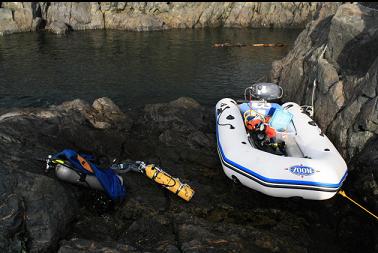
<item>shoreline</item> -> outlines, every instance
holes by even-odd
[[[57,34],[63,34],[71,30],[104,29],[114,29],[136,31],[143,31],[162,30],[178,28],[230,27],[267,28],[303,28],[314,16],[323,3],[296,3],[286,2],[282,3],[256,2],[245,3],[239,2],[212,3],[208,2],[196,3],[160,2],[138,3],[134,2],[128,3],[121,2],[113,3],[60,3],[50,2],[28,3],[24,2],[12,3],[3,2],[0,7],[0,34],[9,34],[17,32],[45,29]]]

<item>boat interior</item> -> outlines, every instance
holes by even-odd
[[[277,127],[269,121],[275,120],[277,117],[282,111],[282,107],[276,103],[271,103],[264,101],[251,101],[238,104],[243,118],[245,120],[246,115],[250,114],[249,110],[251,110],[263,117],[265,123],[274,128],[276,133],[274,138],[268,138],[264,132],[265,131],[255,130],[252,131],[245,126],[251,146],[260,150],[271,153],[276,155],[293,157],[306,158],[296,140],[297,130],[291,117],[283,120],[281,119],[282,124]]]

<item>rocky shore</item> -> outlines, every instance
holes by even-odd
[[[301,104],[311,104],[311,97],[314,79],[317,81],[314,106],[316,120],[350,164],[349,169],[350,173],[349,178],[356,181],[348,180],[358,197],[366,201],[371,209],[378,210],[378,161],[377,157],[378,153],[378,83],[377,79],[378,71],[378,5],[373,3],[368,4],[344,4],[337,8],[333,5],[326,5],[322,7],[316,19],[308,24],[305,30],[299,35],[293,48],[285,58],[273,63],[271,79],[281,85],[286,91],[284,100],[295,101]]]
[[[354,252],[358,249],[368,252],[378,246],[372,237],[375,231],[374,221],[346,203],[339,196],[327,201],[288,200],[266,196],[242,186],[235,185],[223,174],[216,151],[213,108],[205,108],[190,98],[180,98],[169,103],[147,105],[142,108],[124,113],[108,98],[99,98],[91,105],[81,100],[75,100],[47,108],[14,109],[3,112],[0,117],[0,147],[2,155],[0,159],[1,198],[0,217],[0,248],[2,252],[99,252],[327,252]],[[142,175],[130,173],[123,175],[127,191],[127,198],[124,203],[114,206],[101,204],[98,193],[57,180],[52,173],[45,175],[43,163],[36,160],[66,148],[86,151],[98,155],[104,154],[111,158],[142,160],[158,163],[170,173],[189,183],[197,191],[191,202],[187,203],[153,183]]]
[[[202,3],[190,2],[100,2],[32,2],[0,2],[0,35],[18,32],[33,31],[41,29],[45,29],[58,34],[63,34],[70,30],[103,29],[112,29],[136,31],[142,31],[163,30],[175,28],[192,28],[215,27],[223,26],[228,27],[281,28],[302,28],[311,20],[323,3],[299,3],[289,2],[285,3],[237,2],[206,2]]]
[[[168,103],[152,104],[124,113],[109,98],[98,98],[91,104],[82,100],[75,100],[47,108],[0,109],[0,252],[7,252],[202,252],[374,252],[378,251],[378,229],[376,221],[337,195],[332,199],[325,201],[314,201],[274,198],[235,184],[224,175],[216,151],[214,110],[201,105],[193,99],[183,97]],[[293,48],[285,58],[273,64],[271,79],[284,87],[286,100],[310,105],[313,83],[317,82],[315,97],[315,119],[348,161],[349,174],[343,189],[374,212],[378,211],[377,169],[378,165],[378,107],[377,103],[378,43],[378,13],[374,5],[325,3],[327,4],[304,4],[314,18],[299,36]],[[58,34],[70,29],[116,29],[147,30],[189,27],[220,26],[281,27],[304,25],[298,17],[308,18],[294,12],[291,19],[284,19],[272,25],[268,13],[281,13],[274,4],[260,3],[234,4],[202,3],[198,4],[182,3],[123,4],[119,3],[2,3],[0,7],[0,33],[50,29]],[[123,175],[127,193],[125,202],[117,205],[107,202],[102,194],[57,180],[52,173],[44,174],[44,163],[38,160],[65,148],[70,148],[112,158],[150,161],[160,165],[173,175],[189,183],[196,191],[194,198],[187,203],[153,183],[142,175],[130,173]],[[194,18],[185,15],[183,8],[188,6],[201,16]],[[257,12],[242,10],[247,5],[259,6]],[[172,12],[179,20],[169,19]],[[130,18],[128,23],[123,23],[124,17]],[[226,11],[220,11],[219,6],[225,6]]]

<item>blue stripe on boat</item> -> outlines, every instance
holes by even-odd
[[[347,175],[347,170],[344,175],[341,179],[339,183],[335,184],[324,183],[308,181],[294,180],[277,179],[269,178],[263,176],[241,165],[240,165],[233,161],[227,158],[224,153],[222,147],[220,143],[218,129],[218,123],[216,126],[217,143],[224,161],[237,168],[263,181],[269,183],[278,184],[282,184],[301,185],[314,186],[328,188],[340,188]]]

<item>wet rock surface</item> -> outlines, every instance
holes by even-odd
[[[54,21],[55,22],[51,22],[46,28],[46,30],[47,30],[58,35],[66,34],[68,31],[69,30],[67,25],[66,24],[62,22]]]
[[[26,250],[30,252],[250,252],[372,252],[377,249],[376,227],[373,221],[338,197],[323,202],[274,198],[235,184],[224,175],[217,156],[214,128],[215,121],[213,108],[205,108],[190,98],[181,98],[169,103],[147,105],[134,111],[123,112],[108,98],[100,98],[90,104],[81,100],[75,100],[47,108],[16,109],[3,111],[0,116],[0,146],[2,155],[0,159],[0,187],[2,195],[0,209],[0,248],[2,252]],[[135,173],[122,174],[127,192],[127,199],[121,204],[108,203],[102,194],[57,180],[52,173],[44,174],[44,163],[37,160],[65,148],[70,148],[121,160],[142,160],[157,163],[168,172],[191,185],[196,192],[191,202],[187,203],[156,184],[141,174]]]
[[[349,178],[353,180],[347,180],[346,186],[357,197],[365,200],[364,204],[377,213],[378,207],[378,199],[376,145],[378,138],[378,108],[377,104],[378,84],[377,80],[378,66],[378,35],[377,31],[378,19],[377,5],[373,3],[349,4],[342,5],[337,8],[333,5],[324,5],[315,20],[308,24],[306,28],[299,36],[294,47],[284,59],[273,63],[272,80],[280,84],[286,91],[285,100],[291,100],[304,104],[311,104],[311,96],[314,80],[317,81],[314,106],[315,106],[315,119],[349,163]]]
[[[68,146],[85,150],[92,150],[93,140],[102,146],[96,148],[99,152],[108,153],[109,145],[119,152],[122,144],[116,135],[106,136],[91,123],[98,113],[94,108],[80,100],[76,100],[45,110],[36,109],[16,110],[0,115],[0,134],[2,155],[0,161],[2,207],[1,211],[2,227],[2,235],[1,247],[3,252],[19,251],[25,248],[31,252],[48,251],[53,251],[56,247],[58,241],[69,229],[68,224],[75,218],[79,205],[77,198],[81,195],[72,186],[59,183],[54,179],[47,177],[43,172],[43,163],[37,160]],[[108,107],[116,109],[109,111],[107,124],[112,125],[115,119],[110,112],[119,109],[111,102]],[[100,103],[104,104],[103,99],[99,99]]]
[[[32,31],[45,27],[54,33],[61,34],[65,25],[70,29],[76,30],[95,29],[112,29],[140,31],[162,30],[176,28],[192,28],[215,27],[223,26],[228,27],[281,28],[303,28],[307,22],[311,20],[316,11],[323,3],[264,3],[254,2],[246,3],[242,2],[206,3],[186,2],[100,2],[39,2],[32,3],[20,2],[16,3],[10,2],[3,2],[0,6],[0,35],[17,32]]]
[[[72,239],[69,241],[62,241],[61,246],[58,251],[58,253],[81,253],[88,252],[92,253],[97,252],[120,253],[136,253],[140,252],[133,247],[128,245],[120,244],[116,242],[112,241],[105,241],[100,242],[81,239]]]

